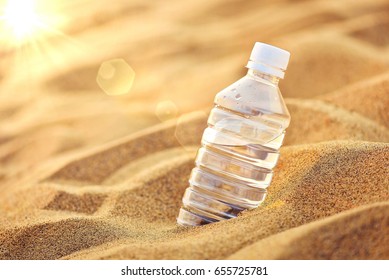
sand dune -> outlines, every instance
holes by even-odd
[[[0,57],[0,241],[0,259],[389,259],[389,251],[383,244],[388,243],[389,159],[389,47],[387,34],[389,1],[265,1],[259,5],[256,1],[173,1],[169,4],[120,1],[114,6],[85,0],[68,2],[57,9],[63,12],[74,11],[73,19],[63,23],[63,31],[79,44],[80,49],[59,38],[53,38],[53,46],[46,52],[58,60],[43,63],[41,55],[31,55],[29,62],[35,71],[25,71],[16,65],[6,67],[16,54],[12,50]],[[244,66],[254,41],[273,43],[291,51],[292,59],[281,88],[292,117],[275,175],[265,201],[259,208],[241,213],[238,218],[195,228],[179,227],[175,220],[206,122],[215,93],[244,74]],[[107,96],[98,87],[94,79],[103,60],[118,57],[126,59],[136,71],[135,85],[129,95],[118,97]],[[173,110],[155,110],[163,101],[169,101]]]
[[[329,142],[327,143],[285,147],[268,198],[260,208],[243,213],[238,219],[193,229],[178,228],[175,219],[188,176],[193,164],[193,158],[184,151],[175,153],[175,158],[171,158],[171,165],[162,165],[155,169],[150,169],[150,173],[134,180],[123,178],[124,184],[118,182],[112,186],[90,187],[88,183],[72,183],[64,181],[49,185],[55,192],[51,201],[44,207],[34,213],[30,213],[30,217],[41,222],[34,225],[25,224],[19,229],[10,229],[3,232],[0,240],[2,247],[10,249],[7,254],[3,253],[2,258],[59,258],[72,253],[73,258],[212,258],[227,257],[243,246],[272,235],[358,206],[387,200],[388,171],[386,167],[389,157],[388,145],[369,142]],[[81,223],[77,229],[81,235],[62,235],[63,229],[77,222]],[[110,154],[116,154],[121,145],[100,152],[101,161],[105,161]],[[78,239],[79,243],[72,243],[68,251],[64,252],[63,243],[70,243],[69,237]],[[42,241],[52,237],[56,242],[42,247]],[[97,239],[102,243],[111,242],[108,250],[105,244],[95,248]],[[29,247],[19,246],[28,237]],[[36,229],[39,228],[41,238],[36,238]],[[119,231],[118,236],[106,233]],[[79,164],[90,159],[78,160]],[[128,146],[137,141],[128,141]],[[88,223],[93,223],[97,227],[91,227]]]
[[[382,203],[358,208],[354,210],[347,211],[322,220],[313,222],[272,236],[259,241],[241,250],[230,256],[231,259],[353,259],[357,257],[365,259],[386,259],[389,249],[383,244],[387,244],[389,232],[387,227],[388,221],[388,203]]]
[[[352,112],[356,112],[364,116],[369,118],[379,124],[388,127],[389,125],[389,116],[387,108],[389,107],[389,74],[383,74],[368,80],[364,80],[361,82],[346,88],[322,96],[321,99]]]

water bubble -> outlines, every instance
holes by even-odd
[[[239,100],[240,98],[241,100],[241,94],[237,94],[235,97],[235,99]]]
[[[169,100],[164,100],[166,101],[162,101],[157,104],[155,111],[156,116],[163,122],[176,117],[178,112],[178,110],[174,102],[173,102]]]
[[[232,92],[236,92],[236,88],[234,88],[233,90],[232,88]]]
[[[128,64],[124,59],[113,59],[102,63],[99,69],[96,80],[99,86],[106,94],[111,95],[122,95],[127,94],[130,90],[133,84],[135,76],[135,72]]]

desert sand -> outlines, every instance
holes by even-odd
[[[221,1],[114,1],[72,1],[57,6],[54,12],[62,16],[61,35],[45,35],[43,49],[33,50],[5,48],[0,55],[0,259],[389,259],[389,104],[389,1]],[[176,219],[203,130],[216,93],[242,76],[252,47],[256,41],[273,44],[291,52],[290,64],[280,87],[292,117],[267,199],[259,208],[243,212],[235,219],[193,228],[177,226]],[[122,96],[108,96],[97,85],[96,76],[102,62],[121,57],[137,72],[131,92]]]

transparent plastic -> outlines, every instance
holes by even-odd
[[[249,69],[247,75],[218,93],[215,98],[215,105],[210,114],[208,121],[208,126],[205,130],[202,139],[202,146],[199,150],[195,161],[196,167],[192,170],[189,181],[190,186],[186,189],[183,199],[183,204],[177,218],[178,223],[185,226],[196,226],[220,221],[236,217],[241,211],[258,207],[264,200],[266,196],[266,189],[270,185],[273,175],[273,169],[277,163],[279,156],[279,150],[282,144],[286,130],[290,122],[290,115],[279,90],[278,85],[279,78],[253,69]]]

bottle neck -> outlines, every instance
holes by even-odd
[[[254,79],[263,80],[270,82],[270,83],[276,85],[277,87],[280,79],[278,77],[271,75],[265,73],[257,70],[251,69],[248,70],[248,75],[252,76]]]

